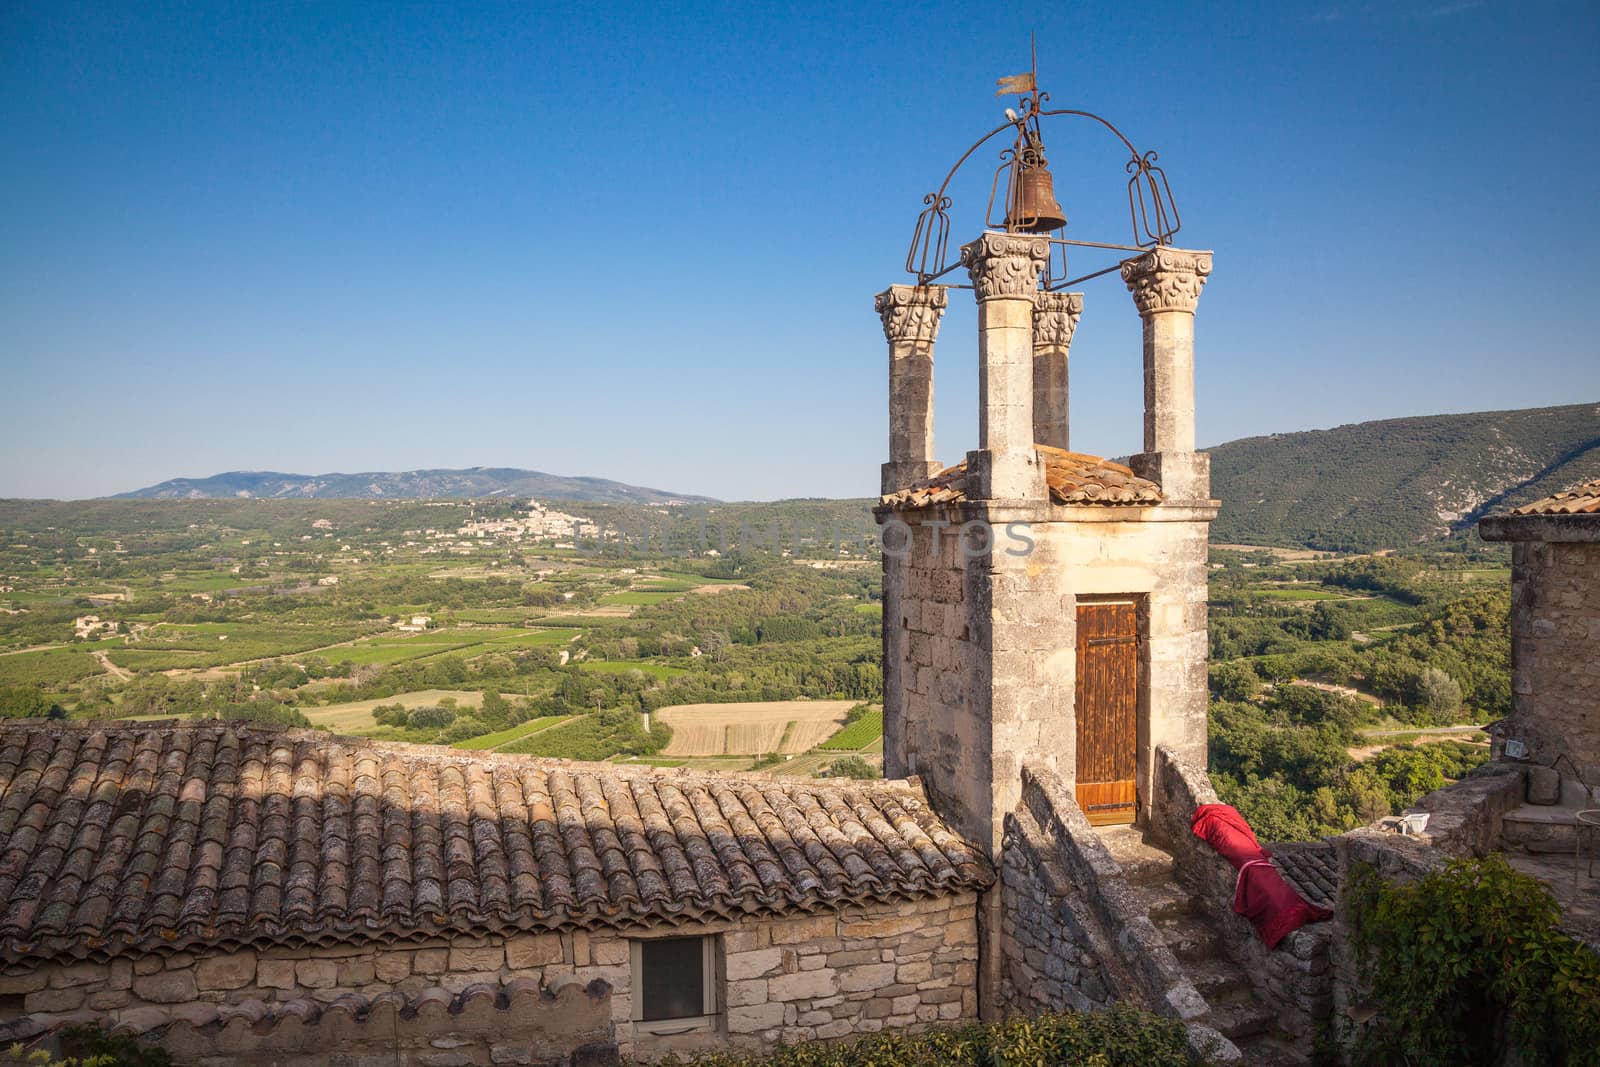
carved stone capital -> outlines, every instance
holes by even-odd
[[[944,286],[927,286],[894,285],[875,296],[874,305],[880,316],[886,338],[889,342],[908,341],[931,343],[935,342],[942,315],[948,303],[948,288]]]
[[[1036,296],[1033,317],[1033,336],[1035,345],[1069,346],[1080,318],[1083,306],[1083,293],[1041,292]]]
[[[1042,236],[985,232],[975,241],[961,247],[961,261],[968,269],[979,303],[994,299],[1033,298],[1038,289],[1038,279],[1047,262],[1049,254],[1049,241]]]
[[[1212,269],[1212,252],[1171,248],[1162,246],[1122,263],[1121,275],[1134,299],[1139,313],[1142,317],[1158,312],[1177,311],[1193,313],[1204,285]]]

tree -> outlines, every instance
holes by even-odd
[[[1435,725],[1447,725],[1456,721],[1461,710],[1462,696],[1461,686],[1450,675],[1435,667],[1427,666],[1421,670],[1416,683],[1418,703],[1426,709]]]

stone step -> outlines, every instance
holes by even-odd
[[[1196,917],[1188,915],[1171,915],[1158,920],[1152,920],[1164,941],[1178,959],[1186,963],[1210,960],[1220,958],[1219,943],[1216,933],[1207,923]]]
[[[1214,1004],[1205,1021],[1231,1040],[1265,1033],[1273,1029],[1275,1021],[1275,1013],[1251,998],[1222,1004]],[[1245,1061],[1253,1065],[1256,1061],[1247,1057]]]
[[[1145,843],[1142,832],[1130,826],[1097,827],[1099,837],[1121,869],[1130,884],[1136,886],[1146,886],[1171,881],[1175,874],[1174,860],[1171,854]]]
[[[1228,959],[1219,956],[1215,958],[1189,962],[1183,967],[1186,975],[1209,1004],[1216,1006],[1250,998],[1253,994],[1248,978],[1241,968]]]
[[[1193,914],[1190,895],[1180,886],[1172,882],[1160,882],[1131,887],[1133,895],[1153,922],[1159,922],[1165,918]]]
[[[1274,1034],[1262,1033],[1243,1037],[1236,1043],[1242,1054],[1243,1062],[1251,1067],[1308,1067],[1310,1059]]]

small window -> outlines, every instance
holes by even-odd
[[[662,1034],[681,1032],[707,1024],[716,1013],[714,937],[695,936],[634,940],[632,955],[635,994],[634,1019],[640,1023],[669,1024],[660,1028],[648,1027],[653,1032]]]

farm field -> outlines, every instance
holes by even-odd
[[[439,704],[442,699],[453,698],[460,707],[478,707],[484,695],[480,692],[431,689],[392,696],[318,707],[309,707],[302,710],[313,726],[325,727],[335,732],[358,733],[377,727],[371,711],[378,706],[400,704],[408,709]]]
[[[806,752],[837,732],[854,702],[817,700],[680,705],[661,709],[655,714],[674,731],[671,741],[661,754],[667,757],[693,757],[755,755],[767,753],[796,754]]]
[[[883,712],[880,707],[867,712],[854,722],[850,723],[831,737],[821,743],[818,747],[828,751],[857,751],[876,741],[881,741],[883,734]]]
[[[532,735],[573,720],[576,716],[548,716],[527,721],[507,729],[457,742],[453,747],[460,749],[477,751],[494,750]]]
[[[58,648],[12,653],[0,656],[0,686],[32,685],[50,688],[59,688],[103,672],[101,665],[90,652],[77,649]]]
[[[581,631],[569,628],[500,630],[474,627],[470,629],[437,630],[411,635],[388,634],[365,639],[344,647],[312,651],[335,663],[351,662],[358,665],[377,664],[387,665],[467,649],[478,651],[548,647],[565,643]]]
[[[637,670],[650,677],[659,678],[668,678],[681,676],[689,673],[688,669],[644,660],[583,660],[578,665],[582,670],[612,674],[625,674]]]

